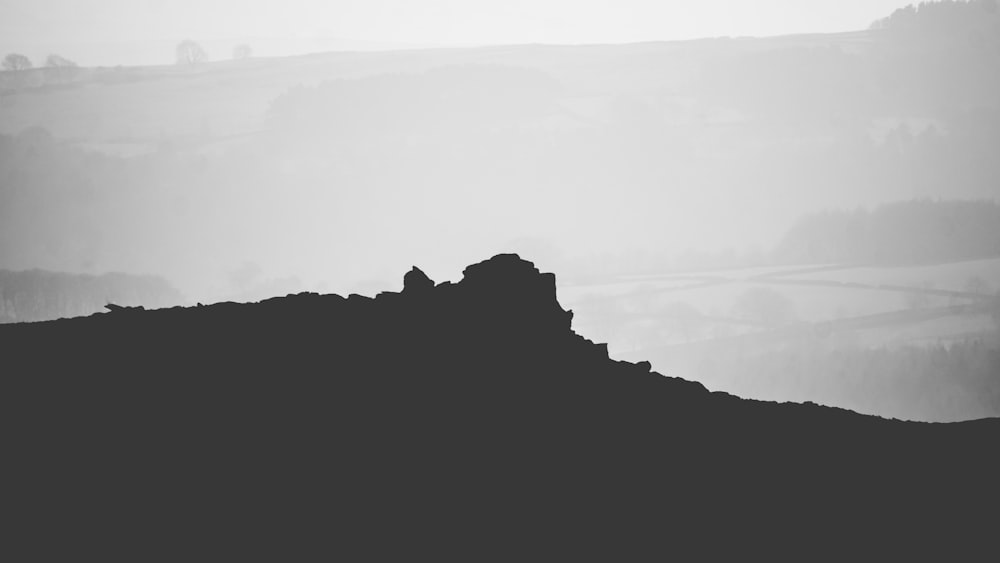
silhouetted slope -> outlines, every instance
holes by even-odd
[[[706,391],[701,385],[649,372],[648,365],[618,362],[570,329],[571,317],[555,300],[555,278],[511,254],[468,267],[461,282],[435,285],[416,268],[405,276],[405,290],[376,297],[303,294],[256,303],[158,310],[122,309],[85,318],[0,327],[5,372],[2,391],[11,437],[6,452],[8,509],[20,524],[11,535],[31,539],[34,557],[45,560],[50,549],[67,550],[83,558],[266,559],[476,559],[626,559],[643,552],[664,555],[785,555],[799,559],[834,551],[866,556],[926,555],[931,543],[965,549],[987,541],[995,526],[980,511],[996,512],[998,419],[938,426],[890,421],[812,405],[762,403]]]

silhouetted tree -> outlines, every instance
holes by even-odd
[[[50,54],[47,58],[45,64],[46,67],[75,67],[78,65],[73,61],[68,59],[57,54]]]
[[[57,54],[50,54],[45,61],[46,72],[45,70],[46,78],[56,81],[62,81],[71,79],[75,74],[78,67],[77,63]]]
[[[241,44],[234,47],[233,54],[233,59],[237,60],[246,59],[251,57],[253,53],[252,49],[249,45],[245,44]]]
[[[32,63],[28,57],[19,53],[10,53],[3,59],[2,66],[4,70],[11,71],[17,71],[29,69],[33,67]]]
[[[177,45],[176,50],[176,56],[177,64],[184,64],[193,65],[207,60],[208,56],[206,52],[200,44],[192,40],[184,40]]]

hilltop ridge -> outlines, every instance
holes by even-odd
[[[375,296],[300,294],[253,303],[150,310],[125,307],[83,318],[0,327],[5,373],[0,391],[14,431],[8,453],[12,508],[41,560],[49,548],[126,559],[195,554],[195,558],[418,557],[483,558],[488,556],[622,558],[641,553],[720,556],[831,545],[849,552],[911,554],[961,538],[966,549],[989,537],[977,509],[993,509],[1000,419],[950,424],[923,424],[881,419],[825,407],[748,401],[650,371],[649,363],[615,362],[601,346],[572,332],[572,314],[556,301],[555,276],[510,253],[467,267],[461,282],[436,284],[416,267],[404,276],[404,289]]]

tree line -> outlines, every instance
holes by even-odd
[[[31,79],[29,71],[36,70],[35,63],[27,55],[17,52],[7,53],[0,62],[0,69],[5,77],[4,83],[9,87],[40,86],[38,78]],[[42,84],[62,84],[76,82],[81,76],[81,69],[77,62],[59,54],[54,53],[47,56],[41,68]],[[183,66],[196,66],[209,60],[209,54],[200,43],[188,39],[177,44],[174,54],[176,64]],[[247,44],[240,44],[233,47],[232,60],[243,60],[253,56],[253,48]]]
[[[732,351],[705,354],[698,369],[699,379],[710,387],[721,388],[742,396],[779,401],[821,401],[861,412],[906,419],[941,421],[1000,416],[1000,341],[981,338],[933,345],[867,349],[855,348],[821,349],[807,346],[795,346],[758,353],[740,353]]]
[[[207,61],[209,57],[207,52],[200,43],[188,39],[180,42],[175,49],[175,59],[177,64],[195,64]],[[0,65],[4,71],[14,72],[34,69],[34,64],[29,57],[21,53],[15,52],[6,55]],[[44,64],[45,68],[61,69],[78,68],[78,63],[59,54],[52,53],[46,58]],[[247,44],[239,44],[233,48],[232,58],[237,60],[251,57],[253,53],[252,47]]]
[[[886,17],[872,23],[871,28],[875,30],[887,30],[895,32],[903,30],[936,33],[960,33],[971,28],[982,26],[1000,11],[996,0],[941,0],[909,5],[896,10]]]
[[[912,200],[881,205],[871,210],[864,209],[829,211],[808,215],[796,223],[783,237],[775,251],[777,260],[791,263],[867,263],[888,265],[954,261],[1000,256],[1000,203],[984,200],[960,201]]]

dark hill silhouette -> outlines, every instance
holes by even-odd
[[[638,554],[807,558],[834,552],[898,559],[946,546],[950,559],[993,538],[1000,419],[943,425],[896,422],[814,405],[762,403],[708,391],[698,384],[650,372],[649,365],[609,360],[606,349],[571,332],[571,316],[556,301],[555,278],[514,255],[501,255],[467,268],[460,282],[434,285],[418,268],[406,275],[404,291],[374,297],[301,294],[254,303],[151,310],[123,308],[85,318],[1,326],[5,421],[5,512],[15,517],[7,537],[27,540],[35,559],[50,560],[52,550],[107,559],[282,560],[513,559],[635,559]]]

